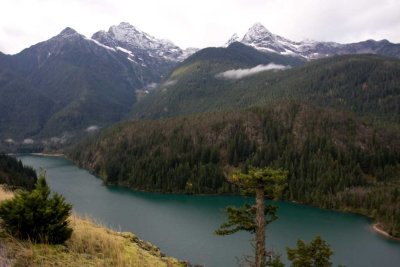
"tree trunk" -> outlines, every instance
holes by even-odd
[[[256,188],[256,222],[257,226],[256,231],[256,267],[265,267],[266,262],[265,241],[265,213],[264,215],[265,209],[264,188],[263,186],[261,187]]]

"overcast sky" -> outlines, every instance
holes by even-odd
[[[107,30],[112,25],[125,21],[158,38],[169,39],[182,48],[216,46],[223,45],[235,32],[242,36],[254,23],[259,22],[272,32],[296,41],[311,39],[322,41],[352,42],[370,39],[386,39],[400,44],[400,0],[200,0],[98,0],[0,0],[0,52],[13,54],[38,42],[46,40],[55,35],[68,26],[89,37],[98,30]]]

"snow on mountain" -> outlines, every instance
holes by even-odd
[[[182,54],[176,59],[180,62],[182,62],[183,61],[191,55],[195,53],[200,50],[197,48],[190,47],[188,48],[187,48],[183,50],[182,49]]]
[[[233,34],[232,36],[228,41],[225,46],[229,46],[231,44],[235,42],[238,42],[239,41],[239,37],[237,33]]]
[[[288,55],[311,59],[315,57],[319,57],[320,53],[315,53],[316,47],[322,43],[306,40],[308,41],[298,42],[292,41],[281,36],[273,34],[269,31],[260,23],[256,23],[250,28],[240,41],[241,42],[258,50],[266,52],[271,52],[280,54],[284,55]],[[323,43],[325,47],[327,43]]]
[[[226,46],[230,45],[233,42],[237,41],[261,51],[276,53],[283,55],[287,55],[304,58],[308,60],[337,55],[367,53],[380,54],[389,56],[400,57],[400,44],[395,44],[391,43],[386,40],[378,41],[370,40],[357,43],[343,44],[332,42],[321,42],[310,40],[305,40],[300,42],[296,42],[270,32],[261,23],[257,23],[253,25],[241,39],[235,34],[231,38],[226,44]]]
[[[145,49],[159,49],[163,48],[170,49],[177,49],[178,47],[168,40],[158,39],[146,33],[139,30],[133,26],[126,22],[122,22],[117,26],[111,26],[110,31],[108,31],[112,33],[116,40],[128,43],[135,46]]]
[[[262,25],[259,23],[257,23],[252,26],[244,36],[241,42],[248,44],[252,46],[257,49],[262,50],[277,52],[281,52],[285,50],[284,49],[280,43],[281,42],[277,42],[275,35],[274,35],[270,32]]]
[[[182,61],[193,53],[197,51],[197,49],[192,49],[183,50],[168,40],[158,39],[138,29],[132,25],[126,22],[122,22],[118,25],[111,26],[107,32],[103,31],[99,31],[92,36],[93,39],[105,45],[117,49],[122,48],[131,52],[135,55],[141,55],[141,57],[152,58],[156,60],[175,62]]]
[[[67,53],[75,51],[77,53],[83,53],[95,55],[101,58],[107,57],[115,59],[118,55],[115,49],[102,44],[94,40],[88,38],[69,27],[67,27],[57,35],[47,40],[43,41],[21,51],[15,58],[26,57],[30,58],[32,65],[28,64],[25,68],[29,69],[34,66],[41,66],[48,61],[60,56],[63,57]]]
[[[93,42],[97,45],[112,51],[116,51],[114,48],[107,46],[97,41],[98,40],[88,39]]]

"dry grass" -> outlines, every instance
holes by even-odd
[[[10,191],[6,189],[3,185],[0,185],[0,202],[4,200],[6,200],[12,198],[14,194]]]
[[[177,260],[169,257],[163,257],[159,249],[148,243],[140,240],[131,233],[121,233],[113,231],[96,223],[92,220],[87,218],[83,218],[73,215],[70,220],[70,224],[73,229],[73,236],[63,245],[34,244],[28,241],[23,241],[15,239],[0,229],[0,266],[39,266],[43,267],[52,266],[74,267],[89,266],[107,266],[126,267],[130,266],[143,267],[160,267],[187,266]],[[3,200],[12,197],[12,193],[4,190],[0,187],[0,199]]]

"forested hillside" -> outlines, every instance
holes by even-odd
[[[35,91],[32,85],[20,76],[6,69],[0,67],[0,111],[2,115],[0,117],[0,138],[15,138],[16,135],[24,137],[24,134],[31,135],[38,133],[45,123],[54,107],[54,103],[50,99],[39,92]],[[21,130],[21,126],[23,126],[24,130]]]
[[[387,231],[396,236],[400,236],[400,206],[399,202],[400,178],[400,133],[387,129],[377,129],[351,115],[331,109],[324,109],[298,102],[288,101],[266,107],[213,113],[159,120],[145,120],[121,124],[104,131],[96,137],[87,140],[69,151],[68,156],[82,166],[91,170],[102,177],[106,184],[117,184],[136,189],[153,191],[191,193],[235,193],[239,191],[225,179],[234,168],[245,169],[249,166],[264,166],[271,165],[289,170],[289,185],[285,195],[286,199],[316,205],[321,207],[356,211],[376,218]]]
[[[245,67],[237,65],[222,49],[218,53],[204,50],[190,57],[170,75],[165,86],[161,86],[159,90],[149,95],[136,105],[134,109],[136,116],[155,118],[203,112],[213,110],[230,109],[269,104],[281,99],[294,99],[304,101],[322,107],[332,107],[339,110],[353,112],[358,115],[378,121],[400,122],[400,60],[373,55],[351,55],[329,58],[313,61],[303,65],[280,71],[265,71],[246,77],[233,79],[223,78],[220,74],[226,71]],[[278,64],[289,65],[293,64],[271,61]]]
[[[18,160],[13,157],[5,155],[0,153],[0,184],[6,184],[7,186],[24,188],[29,190],[34,189],[37,178],[36,173],[33,169],[29,167],[23,166],[22,162]]]

